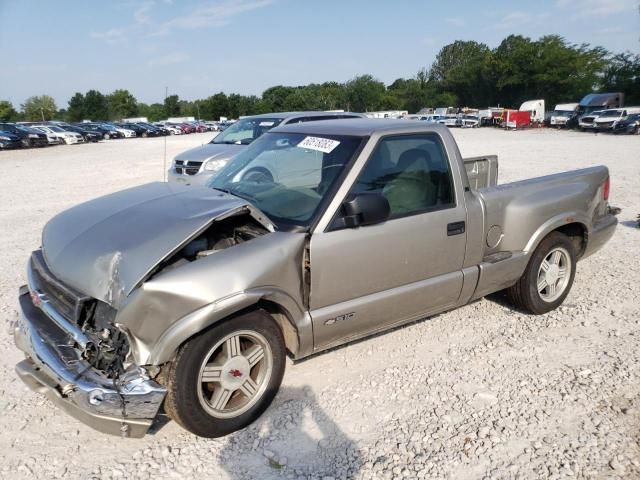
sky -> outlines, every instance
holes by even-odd
[[[218,92],[260,95],[266,88],[276,85],[296,85],[346,80],[368,72],[387,84],[400,77],[413,77],[420,68],[430,66],[441,47],[456,40],[474,40],[496,47],[508,34],[520,34],[535,39],[547,34],[559,34],[570,42],[603,46],[613,52],[631,51],[640,54],[640,0],[430,1],[420,0],[116,0],[96,1],[78,0],[0,0],[0,99],[10,100],[16,108],[31,95],[51,94],[62,109],[74,93],[95,89],[107,94],[118,88],[128,89],[140,102],[162,102],[167,89],[185,99],[205,98]]]

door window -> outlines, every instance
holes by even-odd
[[[407,135],[387,137],[381,140],[352,188],[352,193],[380,193],[390,202],[391,218],[405,216],[422,212],[447,208],[455,206],[452,178],[448,161],[439,137],[433,133],[422,135]]]

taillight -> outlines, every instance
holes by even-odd
[[[607,177],[603,185],[603,199],[604,201],[608,201],[610,192],[610,177]]]

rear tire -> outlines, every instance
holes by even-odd
[[[270,315],[262,310],[255,310],[217,324],[186,342],[180,349],[175,359],[169,366],[166,377],[167,396],[164,403],[165,410],[171,418],[183,427],[198,436],[210,438],[223,436],[246,427],[258,418],[271,403],[277,392],[281,383],[285,367],[286,350],[281,331]]]
[[[558,232],[552,232],[539,244],[532,256],[522,276],[515,285],[507,289],[507,295],[511,303],[528,312],[535,314],[543,314],[555,309],[562,303],[568,294],[573,283],[576,269],[576,255],[574,245],[566,235]]]

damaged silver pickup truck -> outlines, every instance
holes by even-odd
[[[100,431],[134,437],[144,436],[162,407],[176,422],[197,435],[215,438],[243,428],[259,417],[275,396],[283,376],[287,354],[295,360],[362,337],[463,305],[504,288],[515,307],[539,315],[560,306],[573,284],[577,261],[597,251],[613,235],[617,222],[608,207],[609,179],[607,167],[597,166],[498,186],[496,156],[463,159],[451,134],[442,125],[392,120],[357,119],[294,124],[272,129],[231,161],[205,188],[155,182],[89,201],[55,216],[43,229],[42,248],[33,253],[27,266],[28,284],[20,289],[21,315],[14,339],[27,358],[15,367],[22,380],[73,416]]]

